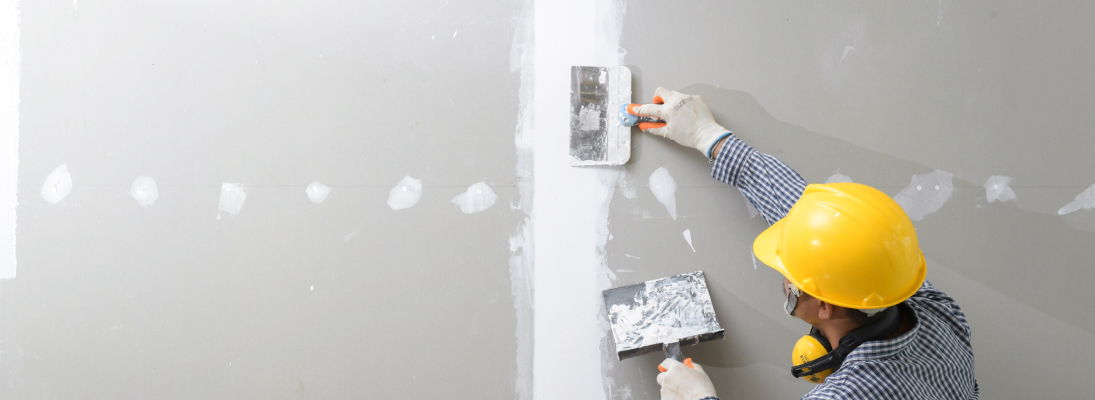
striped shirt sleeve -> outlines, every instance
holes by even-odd
[[[731,185],[738,187],[745,197],[761,214],[770,225],[784,217],[801,196],[806,186],[805,180],[795,171],[773,156],[758,152],[733,135],[729,135],[725,140],[714,160],[712,171],[712,177]]]

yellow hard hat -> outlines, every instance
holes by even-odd
[[[801,197],[785,217],[760,234],[753,244],[753,252],[759,260],[781,273],[801,290],[829,304],[852,309],[877,309],[896,305],[915,293],[925,280],[925,262],[919,247],[914,227],[903,209],[889,196],[869,186],[853,183],[809,184]]]

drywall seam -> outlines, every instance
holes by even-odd
[[[16,277],[16,220],[18,165],[19,109],[19,90],[21,69],[19,1],[15,0],[4,1],[0,7],[0,279],[8,279]]]
[[[533,284],[534,258],[532,223],[531,217],[533,200],[533,144],[532,140],[533,124],[532,96],[534,87],[533,16],[534,0],[525,0],[515,28],[510,57],[510,73],[519,72],[520,82],[518,94],[518,115],[515,134],[516,162],[516,174],[518,189],[518,202],[510,207],[523,213],[524,217],[509,240],[510,246],[509,270],[513,303],[515,311],[516,363],[514,381],[515,398],[519,400],[531,400],[535,397],[533,391],[534,373],[533,368],[534,346],[534,288]]]
[[[622,2],[611,0],[592,1],[563,0],[552,2],[535,2],[533,16],[534,69],[533,112],[533,179],[532,235],[535,239],[534,265],[535,309],[534,319],[533,392],[536,399],[603,399],[612,388],[610,379],[606,379],[602,345],[608,334],[599,292],[611,285],[613,275],[604,264],[604,247],[608,237],[608,207],[622,168],[572,167],[568,166],[570,67],[574,65],[622,65],[619,41],[623,10]]]

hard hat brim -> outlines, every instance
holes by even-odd
[[[778,271],[787,278],[793,282],[795,281],[788,273],[778,253],[778,248],[783,225],[785,220],[782,219],[773,224],[759,235],[758,235],[753,244],[753,255],[760,261],[766,265]]]

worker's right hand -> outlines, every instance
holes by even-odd
[[[711,158],[711,150],[716,142],[728,135],[730,131],[716,123],[705,101],[699,96],[689,95],[659,87],[655,92],[655,104],[644,104],[634,108],[636,112],[642,115],[654,116],[666,121],[666,126],[647,129],[644,131],[668,138],[684,146],[695,148]],[[663,103],[657,105],[659,99]]]
[[[693,363],[691,368],[676,360],[668,358],[659,365],[667,370],[659,374],[656,379],[661,388],[661,400],[697,400],[717,395],[710,379],[699,364]]]

